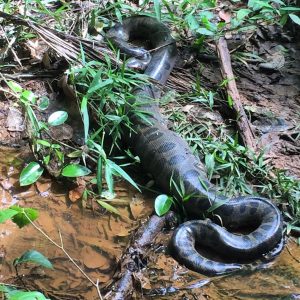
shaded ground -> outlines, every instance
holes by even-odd
[[[256,134],[258,143],[263,148],[267,149],[266,155],[277,168],[286,170],[291,174],[300,177],[300,162],[299,158],[300,148],[299,134],[300,114],[300,41],[287,36],[278,27],[270,27],[268,31],[258,31],[249,37],[245,36],[241,40],[228,42],[231,46],[231,50],[235,50],[238,44],[238,52],[232,54],[235,59],[233,66],[237,79],[238,88],[241,94],[243,103]],[[221,75],[215,65],[203,63],[202,75],[212,86],[217,86],[222,80]],[[251,58],[244,56],[245,52],[254,54]],[[259,55],[264,61],[258,59],[255,55]]]

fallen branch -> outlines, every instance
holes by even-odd
[[[140,271],[141,265],[144,265],[147,250],[152,243],[155,238],[167,224],[174,221],[174,216],[173,212],[169,212],[169,213],[162,217],[160,217],[153,215],[144,226],[140,227],[136,235],[135,241],[133,243],[127,250],[121,259],[120,274],[122,274],[120,279],[115,283],[111,291],[104,296],[104,299],[117,300],[131,299],[131,296],[134,290],[134,274]]]
[[[249,121],[242,105],[241,99],[237,87],[232,68],[230,55],[225,38],[220,37],[217,43],[217,50],[221,67],[221,71],[223,78],[227,83],[227,91],[228,97],[232,99],[233,104],[233,109],[235,110],[237,118],[237,125],[242,139],[245,146],[254,151],[256,150],[255,137],[251,128],[251,125]]]

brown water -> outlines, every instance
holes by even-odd
[[[8,207],[16,202],[23,206],[38,208],[40,213],[36,224],[55,241],[60,243],[58,230],[60,230],[65,249],[94,281],[99,280],[102,291],[113,281],[113,277],[117,270],[118,262],[129,241],[131,233],[139,226],[142,219],[151,214],[152,210],[152,204],[151,197],[142,196],[124,183],[117,184],[117,196],[111,204],[118,208],[123,217],[115,216],[87,203],[90,208],[82,208],[80,201],[73,203],[69,200],[67,184],[55,182],[48,178],[43,178],[36,184],[28,188],[19,188],[18,183],[19,170],[28,155],[28,151],[18,151],[7,149],[2,149],[0,155],[0,182],[1,208]],[[165,254],[166,246],[171,233],[161,233],[158,237],[149,253],[148,267],[135,276],[141,285],[138,292],[133,295],[133,299],[293,299],[298,299],[295,294],[300,294],[300,248],[290,239],[288,246],[272,266],[266,269],[237,276],[218,277],[210,279],[181,267],[169,256]],[[4,224],[0,224],[0,282],[13,283],[22,287],[21,281],[17,279],[12,263],[14,259],[29,249],[36,249],[49,258],[54,266],[54,270],[35,268],[31,264],[20,268],[19,273],[27,287],[48,292],[51,299],[98,299],[96,291],[89,282],[72,264],[60,250],[52,244],[40,233],[30,225],[20,229],[9,221]]]

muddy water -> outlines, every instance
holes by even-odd
[[[102,290],[112,282],[117,269],[118,262],[130,239],[130,235],[139,225],[142,219],[151,214],[152,208],[151,198],[143,196],[123,183],[117,184],[117,197],[112,204],[119,209],[123,217],[114,216],[96,207],[90,209],[82,208],[81,201],[73,203],[69,199],[69,190],[64,183],[55,182],[48,178],[43,178],[36,184],[28,188],[19,188],[18,183],[19,170],[29,155],[28,151],[18,151],[1,148],[0,155],[0,204],[2,209],[16,203],[24,206],[37,208],[40,212],[36,224],[49,236],[55,241],[60,243],[58,231],[61,232],[64,248],[94,281],[99,280]],[[148,267],[136,276],[141,285],[134,295],[132,299],[299,299],[300,291],[300,248],[291,239],[288,246],[272,266],[266,269],[233,276],[208,278],[187,270],[176,263],[172,258],[165,254],[167,243],[171,233],[160,233],[149,253]],[[98,299],[96,291],[77,269],[71,264],[62,251],[49,242],[43,235],[31,226],[20,229],[10,222],[0,225],[0,282],[13,283],[21,286],[22,284],[17,278],[12,264],[13,260],[29,249],[36,249],[49,258],[54,266],[54,270],[47,270],[29,265],[24,266],[18,271],[27,287],[41,290],[52,299]]]

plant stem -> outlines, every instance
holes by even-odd
[[[75,261],[68,253],[64,248],[63,243],[62,236],[60,230],[58,230],[59,235],[61,243],[61,245],[60,245],[51,238],[39,227],[32,221],[26,213],[27,212],[23,211],[24,214],[33,227],[37,230],[45,237],[54,245],[62,251],[73,264],[82,274],[82,275],[86,277],[89,282],[96,288],[100,300],[103,300],[99,287],[99,282],[98,278],[96,282],[95,282],[89,277]]]

